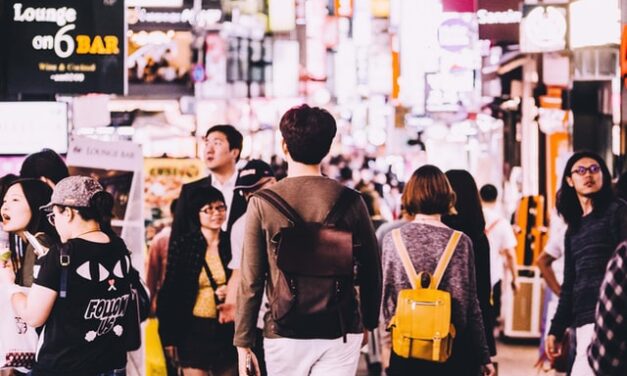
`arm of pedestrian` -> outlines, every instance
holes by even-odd
[[[15,314],[21,317],[29,326],[37,328],[45,324],[57,298],[58,293],[51,289],[33,283],[28,295],[20,292],[12,294],[11,300]]]
[[[552,263],[556,260],[554,257],[543,251],[538,257],[536,262],[540,270],[542,275],[552,292],[559,296],[561,289],[561,287],[557,280],[555,273],[552,267]]]

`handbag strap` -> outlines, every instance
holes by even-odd
[[[402,239],[400,229],[393,229],[392,232],[392,236],[395,247],[398,253],[410,282],[413,289],[416,289],[416,285],[420,282],[418,274],[417,274],[409,256],[407,249]]]
[[[60,248],[60,258],[61,272],[60,281],[59,298],[67,298],[68,275],[69,271],[68,271],[71,259],[70,258],[70,243],[68,242],[61,245]]]
[[[461,236],[461,232],[457,231],[454,231],[450,238],[445,250],[440,259],[437,266],[433,276],[434,284],[434,288],[437,289],[441,281],[443,275],[449,264]]]

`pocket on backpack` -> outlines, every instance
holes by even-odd
[[[290,282],[283,273],[279,273],[279,277],[274,290],[274,297],[270,304],[270,310],[274,321],[281,322],[292,310],[296,301],[295,293],[290,285]]]

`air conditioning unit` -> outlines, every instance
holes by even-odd
[[[616,48],[593,48],[589,49],[574,50],[574,81],[600,81],[611,80],[618,77],[619,67],[619,50]]]

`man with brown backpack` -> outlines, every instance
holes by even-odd
[[[364,203],[359,194],[320,174],[320,162],[327,155],[336,132],[335,119],[323,109],[302,105],[289,110],[281,119],[280,128],[283,138],[282,146],[288,162],[288,177],[270,187],[256,193],[249,202],[241,266],[234,343],[238,348],[240,375],[259,375],[256,359],[251,349],[254,343],[257,318],[266,284],[270,310],[265,316],[264,343],[267,370],[269,375],[356,375],[364,329],[372,330],[377,327],[381,300],[381,261],[375,234]]]

